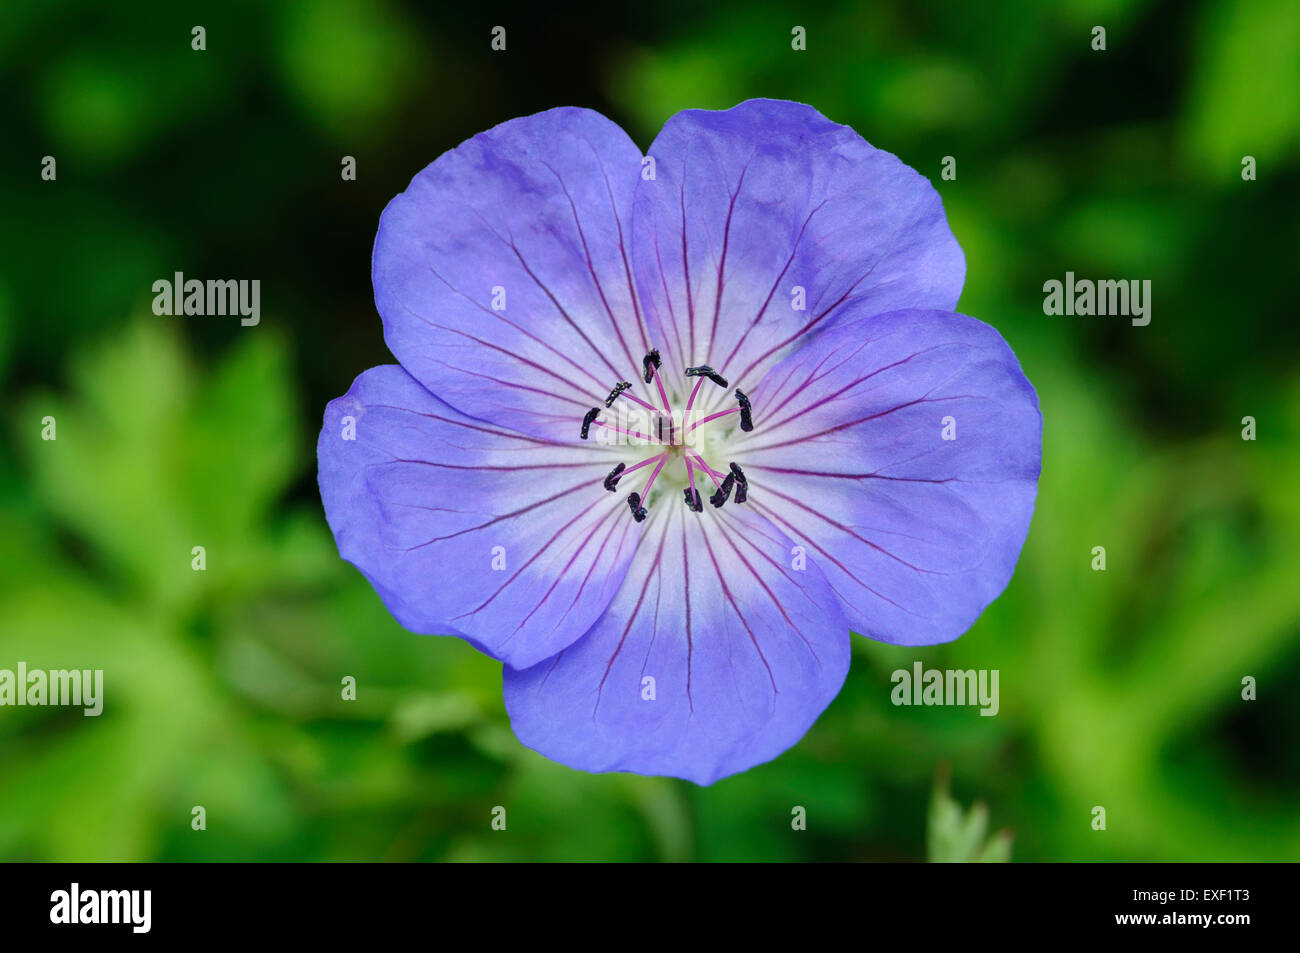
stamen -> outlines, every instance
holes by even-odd
[[[658,349],[652,349],[643,358],[643,376],[644,382],[648,384],[652,382],[653,373],[652,368],[656,369],[661,366],[661,358]]]
[[[648,500],[650,490],[668,458],[669,454],[665,452],[655,457],[648,458],[626,469],[621,475],[625,475],[641,467],[651,463],[657,463],[657,465],[640,493],[633,492],[629,494],[627,500],[634,518],[638,523],[644,521],[647,515],[647,510],[642,504],[642,500]]]
[[[652,413],[657,414],[662,412],[652,404],[630,392],[631,382],[619,382],[611,392],[604,403],[607,408],[612,407],[614,401],[621,396],[639,405]]]
[[[698,453],[694,453],[693,455],[696,466],[701,469],[711,477],[716,485],[720,486],[723,475],[717,471],[713,470]]]
[[[603,485],[606,490],[613,492],[616,490],[616,485],[621,475],[627,466],[623,463],[618,463],[612,470],[604,480]]]
[[[711,468],[698,451],[692,449],[685,435],[704,423],[738,413],[743,431],[753,430],[751,401],[740,388],[734,390],[738,406],[710,414],[687,425],[682,438],[684,444],[682,458],[687,471],[688,486],[683,489],[683,500],[688,509],[696,513],[703,512],[703,489],[697,485],[696,471],[706,474],[717,487],[708,500],[714,508],[720,508],[730,500],[735,489],[735,503],[746,503],[748,495],[748,479],[738,463],[730,462],[726,473]],[[677,446],[676,424],[661,376],[662,358],[658,349],[652,349],[643,357],[642,376],[646,383],[654,382],[664,405],[663,413],[630,392],[634,384],[628,381],[617,381],[604,402],[605,409],[611,408],[620,397],[626,397],[652,412],[654,437],[600,420],[601,407],[592,407],[583,417],[580,434],[582,439],[588,439],[592,425],[652,443],[666,444],[670,449]],[[633,464],[617,463],[603,479],[602,485],[608,492],[616,492],[622,479],[637,469],[653,464],[653,471],[640,491],[629,493],[626,498],[629,509],[638,524],[648,519],[648,504],[655,481],[672,455],[672,449],[667,450]],[[728,387],[728,380],[708,365],[685,367],[685,375],[696,379],[685,407],[688,417],[705,378],[720,387]]]
[[[735,391],[735,395],[739,403],[741,418],[740,424],[742,431],[749,432],[753,430],[752,411],[750,400],[738,387]]]
[[[717,491],[710,498],[710,503],[716,508],[722,507],[729,497],[736,478],[732,474],[728,474],[723,480]]]
[[[654,442],[654,438],[649,435],[636,431],[620,427],[600,421],[595,421],[594,425],[600,427],[606,428],[626,435],[642,439],[648,442]],[[584,421],[584,434],[588,425]],[[600,408],[594,408],[597,412]]]
[[[747,479],[742,470],[736,463],[732,462],[730,465],[731,476],[736,480],[736,489],[735,502],[739,504],[747,501],[747,492],[748,486]]]
[[[663,454],[645,459],[628,467],[622,463],[618,464],[605,479],[604,485],[606,489],[613,491],[616,485],[622,478],[643,467],[657,462],[661,459]]]
[[[661,415],[656,418],[656,433],[658,442],[663,445],[671,446],[676,442],[675,429],[675,422],[671,416]],[[665,429],[667,432],[665,437]]]
[[[615,386],[605,401],[605,407],[610,408],[615,400],[625,391],[632,386],[630,382],[626,381],[620,381]]]
[[[687,367],[684,372],[687,377],[697,376],[700,377],[706,377],[718,386],[725,388],[728,386],[728,381],[707,364],[694,367]]]
[[[686,499],[687,504],[693,511],[698,512],[702,511],[702,505],[699,492],[696,488],[695,481],[695,466],[689,456],[684,456],[683,459],[687,470],[688,480],[688,485]]]
[[[634,402],[652,413],[660,413],[659,409],[652,404],[641,398],[629,392],[623,395],[626,399]]]
[[[714,413],[698,421],[693,422],[687,429],[687,433],[693,430],[697,427],[712,420],[722,417],[741,412],[739,408],[731,408],[731,409]]]
[[[658,464],[645,485],[642,490],[643,498],[648,499],[649,492],[652,486],[667,460],[669,454],[665,453],[658,457]]]
[[[662,381],[657,373],[662,364],[658,349],[653,349],[643,357],[643,375],[646,383],[653,381],[656,385],[661,399],[664,413],[671,415],[670,404]]]
[[[701,377],[697,379],[697,380],[692,390],[687,402],[684,416],[688,415],[693,406],[695,400],[705,378]]]

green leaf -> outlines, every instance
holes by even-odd
[[[947,773],[942,771],[936,779],[929,812],[927,835],[927,859],[931,862],[1009,862],[1011,857],[1012,837],[1010,831],[1002,831],[988,837],[989,812],[986,805],[976,801],[969,810],[964,810],[949,794]]]

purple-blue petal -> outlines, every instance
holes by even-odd
[[[849,633],[839,603],[819,570],[816,556],[806,557],[787,536],[742,504],[696,514],[679,505],[654,511],[631,568],[607,614],[584,637],[551,659],[524,670],[505,667],[505,702],[518,739],[549,758],[579,769],[677,776],[703,785],[772,759],[798,741],[840,690],[849,664]]]
[[[739,387],[750,387],[777,361],[811,334],[832,326],[854,305],[863,313],[881,313],[908,307],[954,309],[965,277],[965,259],[947,224],[941,200],[928,181],[891,154],[874,148],[849,127],[833,123],[809,106],[786,101],[752,100],[725,111],[686,110],[669,119],[649,150],[656,176],[637,185],[633,217],[633,256],[650,331],[674,367],[708,363]]]
[[[638,537],[621,496],[604,492],[599,483],[614,462],[607,448],[558,444],[471,420],[439,401],[399,366],[374,367],[359,376],[346,395],[329,403],[318,443],[319,483],[327,517],[342,556],[364,572],[396,619],[413,632],[464,636],[489,655],[524,667],[555,654],[583,633],[603,614],[626,573]]]
[[[816,554],[855,631],[885,642],[913,645],[943,642],[959,637],[1008,583],[1027,534],[1034,507],[1041,457],[1041,419],[1036,396],[1008,345],[993,328],[970,317],[943,311],[908,310],[851,321],[825,332],[771,370],[752,395],[756,429],[734,448],[749,475],[751,505]]]
[[[605,398],[613,384],[634,374],[648,346],[633,288],[626,233],[633,191],[640,175],[642,153],[618,126],[589,109],[559,108],[501,124],[446,153],[417,175],[383,212],[375,245],[372,270],[376,301],[389,348],[409,373],[449,404],[468,415],[523,432],[573,438],[585,410]]]

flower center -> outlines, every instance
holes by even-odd
[[[669,462],[682,462],[680,486],[686,507],[694,512],[703,512],[703,496],[697,485],[697,476],[706,489],[710,480],[715,490],[707,499],[715,507],[721,508],[733,495],[736,503],[747,502],[748,481],[739,464],[730,461],[726,472],[715,469],[704,458],[702,425],[738,414],[741,431],[753,431],[752,410],[748,396],[737,387],[734,392],[737,406],[700,417],[694,406],[705,381],[724,389],[729,387],[728,381],[707,364],[683,369],[686,384],[695,378],[682,411],[674,410],[661,376],[661,355],[653,349],[643,357],[641,378],[646,385],[654,384],[660,401],[660,407],[631,393],[632,382],[617,381],[602,407],[592,407],[581,420],[580,439],[589,440],[593,426],[609,439],[596,438],[600,442],[653,447],[657,452],[632,464],[619,462],[602,481],[603,488],[616,493],[620,481],[641,468],[653,468],[641,490],[628,493],[627,501],[634,520],[644,522],[651,490]],[[606,413],[618,406],[614,414]]]

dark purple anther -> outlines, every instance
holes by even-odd
[[[612,492],[616,490],[616,486],[619,479],[620,475],[626,466],[624,463],[618,463],[612,470],[605,479],[603,484],[604,488]]]
[[[653,378],[653,374],[652,367],[657,370],[661,365],[661,358],[658,349],[652,349],[643,357],[643,378],[645,383],[650,384]]]
[[[740,407],[740,424],[742,431],[748,432],[753,430],[752,414],[752,410],[750,401],[743,391],[738,388],[734,391]]]
[[[690,377],[694,376],[699,377],[706,377],[717,385],[724,388],[728,386],[728,381],[707,364],[694,367],[687,367],[684,372],[685,376]]]
[[[617,383],[605,401],[605,407],[609,408],[621,393],[631,388],[631,383],[626,381],[622,381]]]
[[[730,495],[733,486],[735,482],[735,478],[733,474],[728,474],[724,479],[718,489],[710,498],[710,503],[715,507],[720,508],[726,502]]]
[[[736,482],[736,486],[735,503],[743,503],[747,501],[747,492],[748,486],[747,479],[739,465],[733,462],[730,465],[731,474],[734,478]]]

